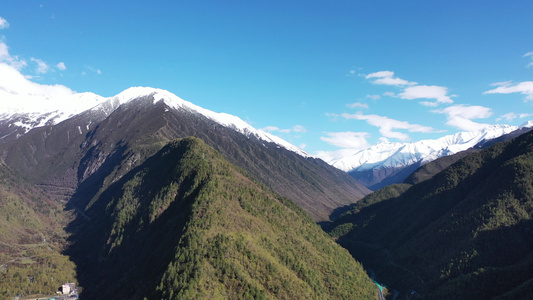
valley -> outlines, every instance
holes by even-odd
[[[46,1],[0,1],[0,300],[114,299],[124,300],[533,300],[533,42],[533,1],[210,1]]]
[[[386,285],[394,286],[404,295],[414,290],[432,299],[527,299],[530,291],[532,241],[530,216],[532,212],[531,150],[533,134],[529,132],[511,141],[496,144],[482,151],[476,151],[461,158],[441,171],[428,176],[428,171],[441,163],[437,161],[418,171],[425,173],[424,178],[415,184],[409,183],[387,187],[374,193],[352,206],[351,210],[336,220],[329,233],[334,237],[368,268],[372,268]],[[423,178],[415,173],[412,178]]]
[[[276,137],[255,129],[237,117],[208,111],[163,90],[148,88],[131,88],[111,98],[95,98],[96,106],[70,114],[59,110],[45,115],[6,114],[0,122],[0,149],[2,156],[0,167],[1,242],[0,295],[8,298],[12,295],[53,294],[62,283],[75,282],[82,288],[80,298],[158,299],[477,299],[522,297],[530,292],[532,243],[531,236],[531,171],[532,135],[529,124],[519,127],[496,127],[480,132],[447,137],[446,147],[418,159],[387,175],[390,180],[401,173],[401,183],[389,183],[385,178],[380,189],[368,181],[362,184],[352,176]]]

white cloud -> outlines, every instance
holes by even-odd
[[[91,66],[85,66],[86,69],[92,72],[98,74],[96,75],[101,75],[102,73],[100,69],[95,68]],[[82,72],[82,75],[86,75],[87,74],[86,72]]]
[[[501,117],[500,117],[495,120],[497,121],[506,120],[509,122],[517,118],[519,118],[521,119],[533,116],[533,114],[527,113],[525,113],[517,114],[513,112],[502,115]]]
[[[38,65],[35,71],[38,74],[43,74],[47,73],[50,69],[50,68],[43,60],[32,57],[30,60]]]
[[[379,95],[367,95],[364,97],[370,99],[374,100],[378,100],[382,97]]]
[[[512,81],[505,81],[503,82],[499,82],[491,83],[490,86],[507,86],[512,85]]]
[[[389,85],[399,86],[406,85],[414,85],[418,83],[414,82],[410,82],[406,80],[396,77],[394,77],[394,72],[390,71],[379,71],[367,75],[365,79],[375,79],[371,82],[374,84]]]
[[[317,151],[314,155],[319,158],[325,161],[325,162],[329,162],[334,161],[340,158],[347,157],[353,155],[363,149],[356,149],[344,148],[334,151]]]
[[[66,70],[66,66],[64,62],[61,62],[56,65],[56,66],[59,70],[63,71]]]
[[[320,137],[321,140],[326,142],[330,144],[341,148],[358,149],[364,149],[370,147],[370,145],[366,139],[370,133],[364,132],[351,132],[327,132],[326,134],[327,136]]]
[[[40,95],[44,96],[48,95],[52,96],[57,95],[70,95],[75,93],[70,89],[62,85],[45,85],[36,83],[29,80],[17,70],[13,67],[4,63],[0,63],[0,88],[2,91],[17,95]]]
[[[331,121],[337,121],[340,116],[339,114],[335,113],[327,113],[326,111],[325,116],[329,117]]]
[[[432,86],[424,85],[414,86],[405,88],[403,92],[397,95],[401,98],[410,100],[419,99],[435,99],[437,102],[423,101],[419,102],[423,105],[428,106],[436,106],[442,103],[453,103],[453,100],[447,95],[448,91],[446,87],[431,85]]]
[[[498,86],[497,88],[487,91],[483,92],[483,94],[501,94],[520,93],[525,95],[525,102],[533,100],[533,81],[525,81],[514,85],[510,82],[502,82],[491,84],[494,86]]]
[[[15,68],[8,64],[0,62],[0,100],[0,111],[7,111],[12,108],[25,107],[31,111],[46,111],[51,108],[50,103],[52,102],[56,103],[70,98],[75,92],[63,85],[46,85],[33,82],[29,80]]]
[[[319,151],[314,154],[316,156],[327,162],[331,162],[340,158],[350,156],[360,151],[368,148],[371,146],[366,139],[370,134],[366,132],[351,132],[327,132],[324,134],[328,135],[320,137],[321,140],[329,144],[342,148],[334,151]]]
[[[423,101],[418,102],[422,105],[429,107],[437,107],[439,105],[438,102],[424,101]]]
[[[504,119],[508,121],[512,121],[512,120],[517,118],[518,116],[514,113],[507,113],[496,119],[496,121],[499,121],[504,120]]]
[[[307,131],[305,127],[301,125],[296,125],[292,127],[292,131],[297,132],[305,132]]]
[[[280,127],[273,126],[267,126],[267,127],[260,129],[267,132],[272,132],[281,130],[278,128]]]
[[[369,74],[365,77],[368,79],[376,79],[371,83],[378,84],[400,86],[404,89],[399,95],[392,92],[387,92],[383,93],[384,96],[397,97],[410,100],[417,99],[427,99],[424,101],[420,101],[420,104],[433,107],[443,103],[454,103],[451,98],[455,95],[448,95],[448,90],[446,87],[433,85],[420,85],[416,82],[411,82],[394,76],[394,72],[390,71],[381,71]],[[427,101],[428,100],[436,100],[434,101]]]
[[[394,138],[403,141],[409,140],[409,136],[405,133],[396,131],[397,129],[406,130],[410,132],[416,132],[429,133],[434,132],[433,128],[416,124],[411,124],[407,122],[395,120],[387,117],[376,115],[364,115],[360,112],[353,114],[349,114],[345,113],[340,115],[346,119],[351,119],[364,120],[370,125],[378,127],[380,132],[384,137],[389,138]]]
[[[26,66],[27,66],[27,62],[25,60],[21,59],[17,56],[13,56],[9,54],[8,47],[5,43],[1,42],[0,43],[0,62],[2,62],[6,63],[16,69],[19,70]]]
[[[469,131],[474,131],[483,129],[485,127],[491,124],[485,124],[479,123],[472,121],[472,119],[489,118],[492,114],[492,110],[489,108],[481,106],[469,106],[461,104],[448,107],[443,109],[437,110],[431,112],[447,115],[447,120],[446,124],[450,126],[458,128],[462,130]]]
[[[282,129],[278,127],[274,126],[268,126],[264,128],[260,129],[263,130],[263,131],[272,133],[274,132],[287,133],[295,132],[302,133],[307,131],[305,127],[301,125],[296,125],[289,129]]]
[[[9,24],[6,19],[5,19],[1,17],[0,18],[0,29],[4,29],[9,27]]]
[[[350,70],[346,76],[351,77],[351,76],[355,76],[356,75],[356,71],[354,70]]]
[[[525,67],[532,67],[533,65],[533,51],[531,52],[529,52],[523,55],[523,57],[528,57],[528,55],[531,59],[532,61]]]
[[[368,109],[369,108],[368,104],[364,103],[361,103],[357,102],[355,103],[351,103],[346,105],[347,107],[352,109],[357,108],[364,108]]]

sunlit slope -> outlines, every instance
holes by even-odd
[[[248,176],[199,139],[188,138],[172,142],[101,194],[88,211],[90,220],[79,225],[74,253],[83,275],[80,282],[85,288],[85,297],[111,296],[127,299],[255,299],[376,299],[377,289],[360,265],[317,226],[310,217],[289,200],[280,196]]]
[[[40,293],[53,294],[62,283],[76,281],[75,267],[68,257],[60,253],[65,246],[66,238],[63,228],[66,222],[61,205],[50,198],[41,191],[27,183],[0,160],[0,299],[11,299],[15,294],[26,295]]]

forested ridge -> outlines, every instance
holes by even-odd
[[[392,288],[397,288],[407,294],[412,290],[431,299],[488,299],[498,297],[502,299],[527,299],[533,290],[533,164],[533,133],[528,133],[510,141],[496,144],[485,150],[468,155],[431,178],[411,186],[407,184],[389,186],[363,199],[336,221],[330,233],[358,259],[367,267],[376,271],[376,276]]]
[[[374,299],[378,291],[359,264],[314,223],[311,218],[291,201],[275,193],[250,177],[243,171],[232,165],[217,152],[199,139],[188,138],[172,142],[144,163],[103,192],[87,212],[93,219],[79,225],[74,237],[73,257],[77,257],[81,273],[80,281],[82,285],[94,287],[91,292],[85,289],[84,296],[90,297],[112,295],[130,299],[189,299],[194,298],[229,299]]]

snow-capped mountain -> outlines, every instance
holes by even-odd
[[[224,113],[218,113],[205,109],[183,99],[165,90],[147,87],[132,87],[113,97],[107,98],[91,93],[81,93],[73,94],[66,91],[62,94],[53,96],[41,94],[33,94],[21,95],[8,91],[0,91],[1,95],[5,99],[0,106],[0,122],[12,128],[11,134],[16,133],[17,138],[34,128],[49,125],[54,125],[81,113],[90,110],[108,115],[121,105],[144,96],[153,96],[155,103],[162,101],[173,109],[182,109],[200,114],[224,126],[235,130],[249,137],[254,137],[269,143],[274,143],[278,145],[305,157],[311,157],[308,153],[278,137],[253,127],[236,116]],[[92,124],[87,124],[88,129]]]
[[[507,125],[495,125],[484,128],[483,130],[470,132],[460,132],[453,135],[449,135],[433,140],[423,140],[411,143],[397,143],[383,142],[366,149],[358,151],[349,156],[331,159],[328,163],[346,172],[368,170],[377,167],[396,167],[407,166],[417,162],[428,162],[436,159],[440,157],[456,153],[473,147],[482,141],[496,138],[514,131],[524,126],[533,126],[533,124],[527,123],[519,127]]]
[[[491,140],[523,128],[533,128],[533,122],[529,121],[520,126],[500,125],[494,125],[486,127],[480,131],[462,132],[453,135],[449,135],[433,140],[426,140],[410,143],[397,143],[383,142],[363,150],[358,151],[347,156],[334,158],[327,161],[330,164],[350,174],[368,187],[375,189],[381,187],[380,182],[387,177],[397,176],[396,181],[405,178],[412,169],[438,158],[454,154],[471,148],[484,141]],[[399,172],[403,172],[405,174],[398,175]],[[389,184],[394,182],[386,182]]]
[[[0,120],[8,120],[12,126],[24,129],[17,134],[21,135],[36,127],[41,127],[47,125],[53,125],[61,122],[91,108],[106,100],[105,98],[92,93],[79,93],[77,94],[67,94],[51,98],[45,95],[25,95],[21,97],[2,97],[2,102],[0,106]],[[5,93],[0,92],[0,96],[5,96]]]
[[[154,103],[162,101],[170,107],[176,109],[183,109],[198,113],[226,127],[231,128],[249,137],[253,136],[268,143],[274,143],[305,157],[310,157],[310,155],[301,149],[278,137],[253,127],[238,117],[236,116],[225,113],[217,113],[201,107],[180,98],[172,93],[165,90],[146,87],[133,87],[124,91],[111,99],[112,100],[118,100],[119,103],[125,103],[137,98],[140,96],[154,96]]]
[[[151,163],[150,157],[171,141],[191,137],[199,138],[231,162],[244,170],[254,178],[283,196],[292,199],[318,221],[327,220],[335,209],[348,205],[367,195],[370,191],[344,172],[310,156],[296,147],[278,138],[256,129],[235,116],[210,111],[186,101],[167,91],[151,88],[136,87],[128,89],[114,97],[90,99],[94,106],[70,117],[75,110],[63,109],[56,98],[50,96],[47,109],[42,112],[35,108],[29,112],[27,107],[12,105],[11,110],[3,110],[5,119],[0,119],[0,154],[5,163],[33,183],[38,184],[51,195],[84,209],[92,207],[96,191],[115,183],[135,169]],[[76,95],[64,95],[63,101]]]

